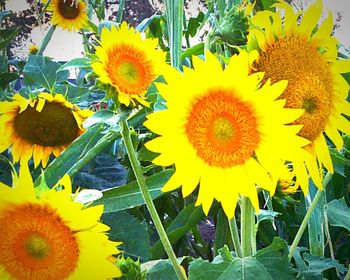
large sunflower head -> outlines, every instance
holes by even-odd
[[[12,189],[0,182],[0,279],[21,279],[25,280],[36,279],[104,279],[121,276],[121,271],[106,258],[119,252],[116,246],[121,243],[109,241],[106,233],[110,228],[99,221],[103,211],[103,206],[87,207],[80,203],[73,201],[71,193],[71,184],[68,176],[63,177],[60,183],[64,189],[60,191],[53,189],[36,195],[32,179],[26,164],[22,164],[18,179],[14,177]]]
[[[168,84],[157,84],[158,89],[166,101],[167,109],[148,115],[145,126],[160,136],[145,144],[147,148],[160,154],[153,162],[159,165],[168,166],[175,163],[176,171],[164,187],[163,191],[169,191],[181,186],[184,197],[193,192],[199,182],[200,184],[197,205],[202,204],[204,210],[207,214],[214,198],[220,201],[228,217],[232,217],[239,194],[249,197],[255,208],[259,210],[257,186],[274,193],[275,187],[271,179],[273,174],[284,174],[288,172],[284,165],[284,160],[294,158],[302,159],[305,153],[301,147],[309,143],[305,139],[296,135],[301,126],[284,125],[292,122],[302,114],[302,110],[285,109],[283,100],[276,101],[288,84],[284,81],[271,85],[269,81],[260,89],[257,88],[262,79],[262,73],[248,75],[248,63],[253,57],[244,52],[232,57],[228,67],[223,71],[220,63],[213,54],[206,52],[206,61],[193,57],[194,70],[185,68],[183,75],[175,70],[164,75]]]
[[[3,128],[0,132],[0,152],[1,152],[11,147],[14,163],[20,160],[28,161],[33,155],[35,168],[41,162],[45,168],[51,153],[57,156],[73,141],[85,131],[81,123],[94,112],[87,110],[82,110],[77,106],[69,102],[60,94],[53,95],[46,93],[42,93],[33,99],[26,99],[17,93],[11,101],[0,102],[0,127]]]
[[[51,0],[48,10],[52,11],[52,16],[51,21],[53,25],[59,25],[62,29],[66,29],[70,31],[75,31],[84,28],[87,24],[88,19],[87,10],[86,4],[84,0]],[[48,1],[46,0],[43,2],[45,3]]]
[[[251,50],[258,50],[259,57],[252,67],[253,71],[265,71],[265,79],[269,78],[273,83],[282,80],[288,80],[288,85],[281,98],[286,98],[286,107],[304,109],[305,113],[293,123],[304,125],[299,134],[312,142],[306,148],[314,158],[306,162],[306,168],[302,162],[295,162],[293,167],[297,176],[297,182],[301,184],[303,191],[307,192],[309,174],[313,178],[317,186],[322,187],[320,170],[323,165],[332,173],[333,168],[324,133],[325,133],[338,149],[342,147],[343,141],[339,131],[350,134],[350,126],[344,115],[350,115],[350,104],[346,101],[350,87],[340,73],[350,72],[350,60],[337,60],[337,40],[331,36],[333,25],[332,13],[328,13],[328,17],[320,26],[316,26],[322,14],[322,1],[318,0],[307,10],[294,13],[292,7],[287,3],[282,1],[274,5],[284,14],[267,11],[258,12],[251,20],[253,25],[249,35],[248,45]]]
[[[147,39],[143,40],[140,33],[134,30],[134,28],[129,28],[126,22],[123,22],[120,27],[111,26],[111,31],[107,28],[102,29],[100,46],[96,47],[96,55],[99,61],[93,62],[92,67],[102,82],[112,85],[117,91],[118,95],[118,100],[122,103],[127,106],[131,103],[134,103],[133,99],[145,105],[148,104],[144,101],[143,97],[151,83],[161,74],[165,63],[165,58],[166,54],[157,48],[157,40]]]

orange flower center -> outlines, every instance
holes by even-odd
[[[58,5],[58,9],[59,13],[63,18],[68,19],[70,20],[75,19],[79,16],[80,12],[80,6],[76,4],[73,0],[59,0]]]
[[[109,60],[107,64],[107,71],[113,85],[122,92],[131,95],[143,94],[147,90],[151,83],[156,78],[151,61],[147,59],[144,52],[126,44],[122,44],[111,49],[108,55]]]
[[[254,66],[256,70],[265,72],[265,79],[270,78],[273,83],[282,80],[288,80],[288,87],[280,98],[286,98],[286,108],[294,108],[305,109],[305,114],[294,122],[297,124],[302,124],[303,128],[299,133],[299,135],[313,141],[322,133],[329,119],[332,108],[332,102],[333,82],[331,68],[318,46],[304,38],[292,35],[278,40],[271,45],[266,46],[265,50],[262,51],[258,60]]]
[[[55,211],[48,206],[39,204],[27,203],[28,204],[10,205],[6,208],[2,209],[0,214],[0,264],[13,278],[22,280],[45,279],[65,279],[76,269],[79,258],[79,245],[73,232],[65,224]]]
[[[29,106],[22,112],[17,115],[14,121],[14,129],[17,135],[22,138],[33,144],[37,144],[41,146],[50,146],[52,147],[70,144],[74,140],[79,136],[79,128],[71,110],[63,105],[58,103],[54,103],[46,102],[41,112],[39,112],[33,107]]]
[[[241,165],[252,156],[259,143],[260,137],[253,107],[248,103],[243,101],[235,96],[234,91],[225,89],[216,89],[210,91],[204,96],[197,99],[191,106],[185,127],[186,134],[189,141],[195,149],[199,157],[205,161],[208,165],[223,168],[229,168],[236,165]]]

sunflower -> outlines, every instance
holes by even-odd
[[[259,12],[251,19],[253,26],[248,37],[248,48],[254,51],[258,50],[259,57],[252,66],[253,71],[265,71],[265,78],[271,79],[272,83],[282,80],[288,80],[288,87],[280,97],[286,99],[286,107],[304,109],[305,113],[293,123],[303,125],[299,135],[309,140],[310,144],[305,148],[312,156],[311,160],[306,161],[306,165],[300,161],[294,161],[293,166],[298,182],[306,194],[308,190],[308,180],[310,176],[318,187],[322,189],[322,165],[330,172],[334,172],[325,134],[339,150],[343,145],[343,140],[338,130],[350,134],[350,126],[344,115],[350,115],[350,104],[346,101],[350,87],[340,73],[350,72],[350,60],[337,60],[337,40],[331,36],[333,25],[332,13],[329,13],[328,18],[317,28],[322,12],[322,1],[318,0],[307,11],[294,13],[291,6],[285,2],[279,2],[274,6],[284,12],[284,17],[278,13],[267,11]],[[301,14],[303,19],[299,20]]]
[[[86,4],[84,0],[51,0],[49,5],[48,10],[52,11],[52,16],[51,21],[53,25],[57,25],[64,29],[71,31],[79,30],[83,28],[87,25],[88,20],[87,9]],[[48,2],[45,0],[44,3]]]
[[[109,241],[106,234],[110,227],[98,221],[103,211],[103,206],[87,207],[80,203],[73,201],[71,194],[71,182],[67,175],[61,179],[60,184],[64,188],[60,191],[53,189],[36,193],[34,188],[32,179],[27,165],[22,163],[19,177],[14,176],[12,189],[0,182],[0,279],[19,279],[23,280],[36,279],[103,279],[121,276],[121,271],[107,259],[111,255],[120,253],[117,247],[121,243]]]
[[[89,110],[82,110],[77,106],[69,102],[60,94],[53,95],[46,93],[42,93],[33,99],[26,99],[17,93],[14,97],[12,101],[6,101],[0,102],[0,153],[11,147],[14,162],[21,160],[28,161],[33,155],[35,168],[41,162],[43,167],[45,168],[52,152],[56,157],[73,141],[85,131],[82,125],[83,120],[93,113]]]
[[[143,40],[140,33],[135,31],[132,27],[129,29],[127,23],[123,22],[119,28],[112,26],[110,31],[107,27],[102,30],[100,46],[96,46],[96,55],[99,61],[93,62],[92,67],[98,76],[101,82],[112,85],[118,91],[118,101],[129,107],[130,102],[134,104],[133,99],[144,105],[148,105],[143,96],[152,82],[163,72],[162,69],[165,62],[165,58],[166,54],[157,48],[157,40],[147,39]]]
[[[256,185],[274,193],[276,185],[272,183],[271,175],[288,173],[283,160],[296,157],[302,159],[307,153],[301,148],[310,142],[296,135],[301,126],[286,126],[302,114],[302,110],[285,109],[283,100],[275,101],[285,89],[287,83],[282,81],[271,86],[269,81],[260,89],[256,89],[263,77],[262,73],[248,75],[248,61],[255,58],[243,51],[237,56],[233,56],[224,72],[220,63],[213,54],[206,52],[206,61],[193,57],[194,70],[185,68],[183,75],[174,70],[165,74],[166,84],[157,84],[157,88],[166,101],[167,109],[150,114],[144,124],[148,128],[160,136],[146,143],[147,149],[161,154],[153,162],[158,165],[165,166],[175,164],[176,171],[162,190],[171,191],[182,185],[182,192],[185,197],[193,192],[200,181],[200,186],[196,206],[201,204],[206,214],[209,210],[214,198],[220,201],[227,216],[232,218],[239,194],[248,197],[257,211],[259,207]]]

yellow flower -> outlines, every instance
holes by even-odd
[[[49,5],[48,10],[52,11],[52,16],[51,21],[53,25],[59,25],[62,29],[66,29],[72,32],[73,31],[80,30],[86,26],[88,21],[87,9],[86,4],[84,0],[51,0]]]
[[[302,110],[285,109],[283,100],[275,101],[285,89],[287,83],[283,81],[270,86],[269,80],[261,89],[257,88],[263,77],[262,73],[248,75],[249,63],[254,57],[243,51],[237,56],[233,56],[228,66],[223,71],[219,62],[212,53],[207,52],[205,62],[196,57],[193,58],[194,70],[185,68],[183,75],[174,70],[164,74],[167,84],[157,84],[157,88],[166,101],[167,109],[148,115],[144,125],[160,136],[146,143],[147,149],[161,154],[153,162],[164,167],[175,164],[176,171],[164,187],[162,191],[171,191],[182,185],[183,196],[189,196],[200,182],[199,193],[196,205],[202,204],[204,210],[207,214],[214,199],[220,201],[228,218],[233,216],[239,194],[250,198],[255,209],[259,209],[256,185],[269,191],[273,194],[276,186],[269,175],[288,173],[283,160],[303,157],[306,153],[301,147],[307,145],[308,141],[296,135],[301,126],[286,126],[302,114]]]
[[[311,160],[307,160],[305,165],[302,161],[293,161],[293,169],[297,178],[297,185],[300,185],[305,194],[308,190],[308,180],[310,175],[318,187],[322,188],[321,175],[322,165],[333,173],[333,168],[324,132],[339,150],[343,145],[343,139],[337,130],[350,134],[350,124],[342,114],[349,115],[350,111],[350,106],[346,99],[348,95],[349,87],[341,73],[350,72],[350,60],[337,60],[337,40],[331,36],[333,25],[332,16],[330,12],[328,18],[316,29],[322,10],[322,1],[318,0],[305,12],[294,13],[291,6],[285,2],[280,2],[274,5],[285,13],[282,25],[282,15],[269,11],[258,12],[251,20],[254,27],[250,31],[248,43],[249,50],[259,50],[259,57],[253,65],[254,71],[265,71],[265,79],[270,78],[272,83],[282,80],[288,80],[288,87],[281,97],[286,99],[286,107],[304,109],[305,113],[294,123],[304,125],[299,135],[308,139],[311,143],[305,149],[312,155]],[[302,19],[298,21],[300,14],[304,15]]]
[[[96,54],[99,60],[91,65],[93,69],[99,77],[102,83],[110,84],[117,90],[119,102],[127,106],[131,103],[134,104],[133,98],[142,104],[147,106],[148,104],[144,99],[144,95],[150,85],[162,72],[163,65],[165,64],[165,53],[157,49],[157,40],[153,40],[149,39],[143,40],[140,33],[135,31],[132,27],[129,29],[127,23],[123,22],[119,28],[112,26],[111,30],[104,28],[101,34],[101,46],[96,47]]]
[[[40,48],[36,45],[30,45],[29,49],[29,53],[34,55],[37,54],[37,53],[39,49]]]
[[[87,207],[78,202],[74,202],[71,195],[71,183],[68,176],[63,177],[60,183],[65,189],[58,192],[54,189],[42,192],[37,197],[27,164],[22,164],[19,177],[14,176],[14,180],[12,188],[0,183],[0,279],[19,279],[23,280],[38,279],[103,279],[121,276],[120,270],[109,261],[107,257],[120,252],[116,247],[121,243],[109,241],[106,232],[110,228],[99,221],[103,211],[103,206]]]
[[[82,124],[86,117],[90,116],[93,112],[89,110],[82,110],[77,106],[69,102],[60,94],[53,95],[46,93],[42,93],[33,99],[26,99],[18,94],[14,96],[12,101],[8,101],[0,102],[0,153],[11,146],[14,163],[20,160],[28,161],[33,155],[35,168],[41,161],[45,168],[52,152],[56,157],[73,141],[85,131]]]

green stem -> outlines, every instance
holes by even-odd
[[[254,229],[254,209],[248,197],[242,196],[241,213],[241,231],[242,253],[242,257],[244,257],[251,256],[256,250],[255,246]]]
[[[171,65],[177,69],[181,70],[182,67],[181,62],[182,42],[183,24],[183,20],[184,0],[165,0],[166,7],[166,11],[168,28],[169,39],[170,55]]]
[[[349,264],[349,269],[346,275],[345,276],[344,280],[350,280],[350,266]]]
[[[229,219],[228,219],[230,231],[231,235],[235,250],[236,253],[239,258],[242,258],[242,250],[241,245],[239,240],[239,236],[236,219],[234,215],[233,218]]]
[[[42,41],[39,49],[37,55],[43,55],[43,53],[52,37],[53,34],[56,28],[56,25],[52,25],[48,30],[45,36]]]
[[[122,130],[122,135],[131,165],[139,186],[149,212],[165,250],[172,264],[179,280],[186,280],[187,278],[178,262],[175,254],[173,250],[170,242],[166,234],[166,232],[162,224],[150,194],[147,188],[146,184],[145,179],[143,175],[140,163],[138,160],[136,152],[133,146],[129,128],[126,120],[124,119],[120,122]]]
[[[123,14],[124,8],[125,0],[120,0],[119,2],[119,6],[118,8],[116,21],[117,23],[121,23],[122,21]]]
[[[309,220],[318,202],[323,196],[323,190],[318,189],[318,190],[310,206],[307,211],[298,231],[290,247],[289,253],[288,257],[290,261],[296,249],[305,230]],[[332,173],[327,173],[323,181],[323,188],[325,189],[332,177]]]

